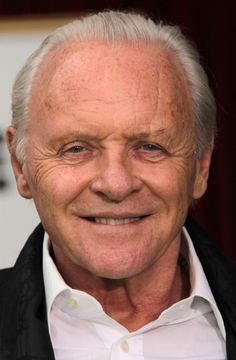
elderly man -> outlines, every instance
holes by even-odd
[[[191,201],[201,198],[206,189],[215,131],[215,104],[204,72],[199,64],[197,54],[176,27],[157,24],[139,15],[108,11],[85,17],[56,30],[29,59],[17,78],[13,92],[13,121],[7,132],[7,139],[18,190],[24,198],[33,198],[42,222],[31,235],[13,269],[1,271],[1,307],[0,360],[47,359],[227,359],[236,359],[235,325],[232,286],[235,282],[233,266],[223,259],[191,220],[186,220]]]

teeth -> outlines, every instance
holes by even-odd
[[[125,218],[121,219],[107,218],[94,218],[95,222],[100,224],[111,225],[119,225],[128,224],[137,221],[141,219],[141,217],[135,217],[133,218]]]

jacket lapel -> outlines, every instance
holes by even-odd
[[[226,338],[227,360],[236,360],[236,264],[230,261],[219,253],[215,245],[211,242],[208,239],[197,224],[192,219],[188,218],[186,226],[193,242],[195,249],[200,260],[220,312],[223,318],[226,331]]]
[[[0,299],[2,312],[1,316],[0,335],[0,360],[29,360],[34,359],[43,360],[54,360],[53,352],[48,330],[47,322],[42,270],[42,245],[44,230],[40,224],[30,237],[22,251],[13,269],[9,270],[7,280],[2,285]]]
[[[53,351],[49,335],[46,314],[45,298],[42,271],[42,246],[44,231],[40,224],[30,237],[22,251],[13,269],[0,272],[5,281],[0,283],[0,307],[1,311],[0,318],[0,360],[54,360]],[[236,264],[230,262],[219,254],[215,246],[206,237],[196,223],[188,219],[186,225],[207,277],[214,296],[224,321],[226,332],[227,360],[236,360],[236,297],[235,293],[236,285]]]

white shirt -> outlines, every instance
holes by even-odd
[[[84,292],[72,289],[65,283],[58,271],[49,253],[49,239],[47,233],[45,236],[43,250],[43,269],[49,329],[56,360],[115,360],[120,359],[131,360],[172,360],[176,359],[195,360],[226,360],[225,337],[225,330],[222,318],[217,306],[205,275],[190,238],[184,227],[183,231],[188,245],[188,258],[190,275],[191,291],[190,296],[173,305],[161,313],[159,317],[136,331],[130,332],[124,327],[106,314],[101,305],[95,298]]]

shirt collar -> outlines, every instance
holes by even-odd
[[[189,234],[187,230],[184,226],[183,229],[183,234],[188,246],[188,256],[189,272],[191,288],[191,292],[190,297],[200,297],[208,301],[213,311],[220,330],[224,339],[226,338],[226,334],[222,316],[221,315],[218,308],[206,276],[196,252]]]
[[[43,275],[45,291],[46,300],[47,314],[47,318],[49,321],[49,316],[52,305],[57,296],[61,293],[69,288],[60,274],[51,256],[50,255],[50,242],[48,234],[45,232],[43,244]]]
[[[183,229],[184,240],[186,240],[188,249],[188,259],[191,289],[190,298],[200,297],[206,300],[209,304],[214,314],[220,330],[224,339],[226,338],[224,323],[211,290],[207,279],[195,250],[191,239],[185,227]],[[75,291],[67,285],[57,269],[50,255],[50,243],[48,234],[45,233],[43,245],[43,274],[45,290],[48,322],[49,322],[49,316],[51,308],[58,295],[64,293]],[[93,297],[80,291],[79,293],[82,297],[87,296],[88,303],[94,301],[100,305]],[[100,311],[102,306],[97,306]]]

